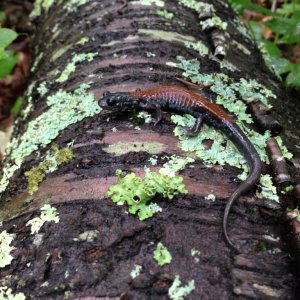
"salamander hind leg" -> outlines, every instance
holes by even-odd
[[[155,106],[156,112],[156,119],[154,123],[154,127],[155,126],[160,122],[161,122],[162,118],[162,114],[161,107],[158,105]]]
[[[203,122],[204,116],[206,115],[202,114],[199,114],[197,117],[195,125],[194,124],[193,128],[185,128],[184,131],[185,135],[191,137],[195,136],[200,132],[201,126]]]

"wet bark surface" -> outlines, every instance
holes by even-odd
[[[186,299],[296,299],[298,283],[295,262],[289,247],[289,235],[283,209],[277,203],[255,198],[253,189],[234,206],[229,219],[229,234],[243,253],[238,255],[230,250],[224,240],[221,223],[227,199],[239,184],[236,177],[241,171],[229,166],[207,168],[199,158],[181,173],[190,194],[168,201],[156,196],[155,200],[162,208],[162,212],[143,222],[126,213],[126,207],[114,205],[105,194],[109,186],[117,181],[115,174],[116,169],[143,175],[144,166],[150,166],[149,159],[154,155],[145,151],[129,151],[119,155],[109,154],[104,148],[119,142],[154,142],[160,144],[155,153],[158,158],[158,165],[152,169],[157,170],[163,165],[165,155],[187,155],[180,149],[178,140],[173,133],[174,126],[170,121],[170,113],[164,113],[163,122],[155,127],[151,124],[139,124],[126,112],[100,114],[67,127],[53,142],[63,148],[72,140],[75,158],[52,174],[48,174],[36,193],[32,197],[27,194],[27,183],[24,173],[41,161],[36,152],[29,156],[11,180],[9,187],[2,196],[1,215],[4,222],[1,229],[17,235],[12,244],[16,248],[13,252],[14,259],[10,265],[0,270],[1,286],[9,286],[16,292],[22,292],[30,299],[168,299],[168,290],[177,274],[184,284],[193,279],[195,283],[195,289]],[[203,72],[220,72],[219,63],[196,56],[195,51],[186,49],[180,39],[192,37],[210,46],[209,36],[200,30],[196,14],[172,1],[165,1],[165,8],[176,15],[173,21],[167,22],[156,15],[156,6],[141,6],[136,2],[130,1],[121,15],[118,11],[123,1],[92,1],[69,14],[59,6],[52,5],[48,13],[39,19],[34,45],[34,56],[44,53],[30,79],[36,86],[47,79],[49,90],[42,98],[35,88],[32,93],[34,109],[29,116],[29,122],[47,109],[45,98],[59,89],[71,91],[84,82],[91,82],[96,101],[100,99],[104,91],[130,91],[160,84],[179,84],[175,77],[181,77],[181,70],[165,65],[167,61],[175,61],[178,54],[190,59],[198,57]],[[299,125],[299,107],[293,102],[286,102],[286,92],[264,65],[260,54],[255,45],[237,32],[230,21],[235,15],[218,0],[214,3],[220,17],[229,21],[229,34],[250,51],[251,55],[247,56],[231,43],[228,53],[228,61],[237,66],[240,71],[221,70],[234,78],[253,78],[271,88],[277,93],[278,98],[273,104],[272,113],[284,128],[282,136],[295,156],[289,167],[295,181],[299,181],[299,172],[295,166],[299,161],[299,135],[296,130]],[[65,83],[58,83],[49,74],[57,68],[61,72],[73,53],[99,52],[92,62],[83,62]],[[60,223],[46,223],[37,235],[31,235],[27,222],[39,214],[39,208],[48,202],[58,209]],[[173,259],[171,264],[160,268],[153,258],[153,252],[160,240],[172,254]],[[168,41],[141,33],[141,29],[177,32],[177,41]],[[55,50],[72,44],[69,49],[55,61],[50,61]],[[88,230],[98,233],[90,240],[81,240],[77,237]],[[141,274],[132,280],[130,273],[136,264],[142,266]],[[74,44],[83,36],[89,36],[90,42],[83,46]],[[27,123],[18,123],[15,135],[24,132]],[[209,194],[213,194],[218,198],[214,202],[204,199]],[[205,89],[206,98],[215,99],[213,93]],[[41,157],[49,149],[50,145],[40,149]],[[197,256],[190,255],[193,248],[200,252]],[[155,57],[147,55],[147,52],[155,53]],[[54,28],[62,29],[56,35]]]

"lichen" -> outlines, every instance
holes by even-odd
[[[264,175],[261,175],[259,183],[260,188],[260,192],[257,191],[256,194],[258,198],[266,198],[270,200],[275,200],[273,201],[279,202],[279,196],[277,195],[277,191],[275,186],[273,184],[272,177],[268,174]]]
[[[166,247],[160,242],[159,242],[154,252],[154,258],[157,262],[159,266],[163,266],[166,264],[170,264],[172,260],[172,256]]]
[[[56,83],[57,82],[61,83],[66,81],[69,77],[71,73],[73,73],[76,69],[76,64],[80,62],[87,61],[92,61],[97,54],[98,53],[79,53],[81,54],[76,54],[71,58],[71,62],[67,64],[66,68],[63,70],[59,78],[56,79]]]
[[[41,213],[39,217],[36,217],[30,220],[26,223],[26,226],[31,226],[31,234],[33,234],[38,233],[46,221],[47,222],[53,222],[58,223],[59,221],[59,216],[57,212],[56,208],[52,207],[48,204],[46,204],[42,207],[41,208]]]
[[[34,63],[33,63],[31,68],[30,71],[33,72],[34,72],[37,66],[41,60],[44,54],[43,52],[40,52],[38,56],[35,58]]]
[[[70,44],[68,45],[67,45],[63,47],[62,47],[55,51],[50,59],[51,62],[53,62],[60,57],[66,52],[74,45]]]
[[[53,145],[50,150],[46,155],[46,159],[37,166],[33,167],[28,171],[25,172],[25,176],[27,177],[28,185],[28,193],[31,195],[37,191],[39,185],[45,178],[46,174],[51,173],[58,169],[60,165],[69,161],[75,157],[71,149],[67,147],[59,149],[57,145]]]
[[[46,86],[46,82],[42,82],[37,89],[37,90],[41,96],[43,96],[48,92],[48,88]]]
[[[175,15],[171,12],[166,11],[168,10],[159,10],[159,8],[156,12],[157,15],[162,17],[166,19],[167,20],[172,20],[174,16]]]
[[[187,157],[181,157],[174,155],[172,155],[168,162],[167,161],[159,171],[159,173],[172,177],[176,175],[174,174],[179,171],[184,169],[186,166],[186,165],[195,161],[193,158]]]
[[[76,12],[80,6],[84,5],[85,4],[86,4],[92,0],[68,0],[66,4],[64,5],[64,9],[65,9],[69,12]]]
[[[115,204],[122,205],[127,204],[129,208],[129,213],[133,214],[137,213],[140,220],[144,220],[153,216],[157,210],[152,208],[154,207],[148,204],[157,194],[161,194],[165,198],[170,200],[181,193],[186,195],[188,192],[183,183],[183,178],[179,176],[175,176],[171,177],[147,170],[146,170],[144,178],[137,177],[133,172],[123,177],[121,170],[117,170],[116,173],[119,181],[117,185],[112,185],[109,189],[107,194]]]
[[[14,239],[16,235],[14,234],[10,234],[5,230],[0,233],[0,268],[3,268],[10,264],[13,259],[14,259],[10,252],[16,248],[10,245],[11,243]]]
[[[192,49],[196,51],[201,55],[199,56],[207,56],[209,52],[209,50],[201,41],[193,42],[186,42],[188,41],[184,42],[185,46],[190,49]]]
[[[192,36],[188,35],[183,35],[176,32],[166,31],[161,30],[145,29],[139,29],[138,32],[138,34],[144,34],[152,37],[153,39],[158,40],[162,40],[170,42],[177,42],[184,43],[184,41],[189,41],[194,42],[195,40],[196,39]]]
[[[57,0],[35,0],[33,9],[30,14],[31,19],[32,18],[40,16],[43,10],[46,14],[50,8]]]
[[[81,121],[85,118],[93,116],[99,113],[101,110],[94,98],[94,94],[86,92],[90,88],[90,84],[83,84],[73,92],[68,92],[60,90],[53,95],[47,97],[48,110],[43,113],[29,123],[25,131],[18,136],[12,139],[12,140],[5,155],[10,157],[10,161],[5,162],[3,170],[3,175],[0,182],[0,193],[4,191],[8,185],[10,179],[16,170],[20,168],[25,158],[27,157],[37,150],[46,146],[59,135],[59,133],[70,125]]]
[[[83,37],[75,44],[84,45],[89,41],[89,37]]]
[[[182,283],[178,274],[176,276],[171,286],[168,291],[168,296],[169,294],[170,299],[175,300],[184,300],[184,298],[190,294],[195,288],[195,285],[194,280],[189,281],[186,286],[182,286],[181,287]]]
[[[160,0],[139,0],[138,3],[142,5],[149,6],[153,4],[159,7],[164,7],[164,1]]]
[[[19,293],[13,294],[13,293],[12,289],[5,286],[4,287],[0,287],[0,299],[3,300],[25,300],[26,298],[24,294],[25,293]]]
[[[136,264],[135,263],[134,268],[131,272],[130,275],[132,279],[134,279],[139,276],[142,270],[142,266]]]
[[[80,241],[91,242],[97,238],[99,237],[99,231],[95,230],[89,230],[84,232],[80,234],[79,234],[78,238],[75,238],[72,240],[76,241]]]
[[[202,21],[200,21],[200,24],[203,31],[208,30],[214,28],[218,28],[224,31],[226,30],[228,25],[227,22],[222,21],[218,16],[214,16],[212,17]]]

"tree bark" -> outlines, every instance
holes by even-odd
[[[224,63],[187,47],[184,43],[202,41],[212,54],[214,50],[209,31],[203,31],[199,26],[199,14],[176,1],[166,0],[163,7],[143,5],[138,1],[129,1],[127,6],[121,1],[90,1],[80,5],[75,1],[58,1],[48,8],[44,6],[38,19],[33,49],[34,58],[28,89],[25,96],[24,112],[17,122],[11,146],[8,150],[3,166],[1,205],[2,230],[14,236],[11,262],[0,269],[1,285],[11,288],[14,294],[23,293],[29,299],[168,299],[168,292],[177,274],[185,287],[193,279],[195,287],[185,299],[294,299],[296,295],[296,278],[292,269],[293,258],[289,255],[288,230],[279,204],[266,199],[258,199],[252,190],[234,206],[229,222],[229,234],[244,252],[237,256],[225,243],[222,230],[222,217],[227,198],[239,184],[232,179],[240,173],[238,169],[227,165],[207,167],[202,160],[189,153],[195,160],[193,164],[180,172],[189,192],[168,202],[160,197],[155,198],[163,210],[141,223],[136,216],[126,213],[126,207],[114,204],[106,194],[109,187],[117,182],[116,169],[144,176],[144,165],[157,172],[165,162],[164,157],[175,155],[186,157],[187,153],[183,151],[173,133],[174,125],[170,120],[170,114],[166,112],[161,125],[139,124],[130,112],[100,112],[97,102],[105,91],[116,92],[132,91],[158,85],[180,85],[175,77],[183,78],[181,69],[173,66],[180,55],[188,59],[198,59],[202,72],[209,74],[222,72],[237,82],[240,78],[255,79],[278,95],[272,102],[271,116],[285,129],[281,135],[294,157],[289,167],[295,182],[299,181],[299,171],[294,167],[299,161],[299,138],[299,109],[272,73],[268,70],[256,45],[237,30],[238,26],[232,21],[236,16],[227,3],[217,0],[212,2],[219,17],[228,22],[227,37],[228,50],[225,61],[236,67],[232,70],[222,67]],[[28,223],[35,217],[41,217],[41,209],[46,203],[55,208],[60,221],[46,221],[39,231],[34,233]],[[162,267],[152,258],[158,242],[162,242],[172,255],[172,262]],[[32,191],[28,184],[34,167],[41,179]],[[68,148],[75,154],[58,163],[58,150]],[[158,8],[175,14],[172,20],[157,15]],[[201,92],[208,98],[215,102],[216,94],[208,88]],[[143,268],[134,279],[130,274],[137,264]],[[154,167],[148,162],[154,155],[159,163]],[[41,164],[50,158],[57,161],[50,166]],[[210,193],[216,196],[215,203],[205,199]],[[271,171],[265,166],[265,172]]]

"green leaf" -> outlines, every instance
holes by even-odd
[[[276,10],[277,13],[281,15],[289,15],[295,12],[296,11],[300,11],[300,4],[294,3],[286,3],[281,6],[281,7]]]
[[[5,51],[5,57],[4,59],[0,59],[0,78],[3,78],[9,75],[12,71],[16,64],[19,60],[19,55],[12,51]]]
[[[0,11],[0,22],[5,22],[6,20],[6,14],[2,11]]]
[[[271,57],[272,63],[275,69],[278,73],[279,75],[284,74],[291,71],[293,64],[288,60],[284,58],[278,57]]]
[[[15,102],[12,108],[10,113],[14,116],[17,116],[19,113],[20,112],[23,101],[23,97],[21,96],[19,96]]]
[[[254,21],[250,21],[248,24],[251,31],[256,41],[262,41],[263,39],[263,30],[259,23],[259,22]]]
[[[18,34],[14,31],[10,29],[6,28],[0,28],[0,50],[3,50],[13,42],[18,36]]]
[[[166,247],[160,242],[159,242],[155,251],[154,252],[154,258],[157,262],[159,265],[160,266],[164,266],[162,265],[168,264],[172,261],[172,257],[170,253]]]
[[[281,56],[281,52],[280,50],[274,42],[265,40],[264,39],[263,43],[266,50],[270,56],[280,57]]]
[[[295,87],[300,87],[300,60],[298,60],[296,64],[292,65],[292,69],[291,71],[288,75],[286,79],[286,82],[288,86]]]

